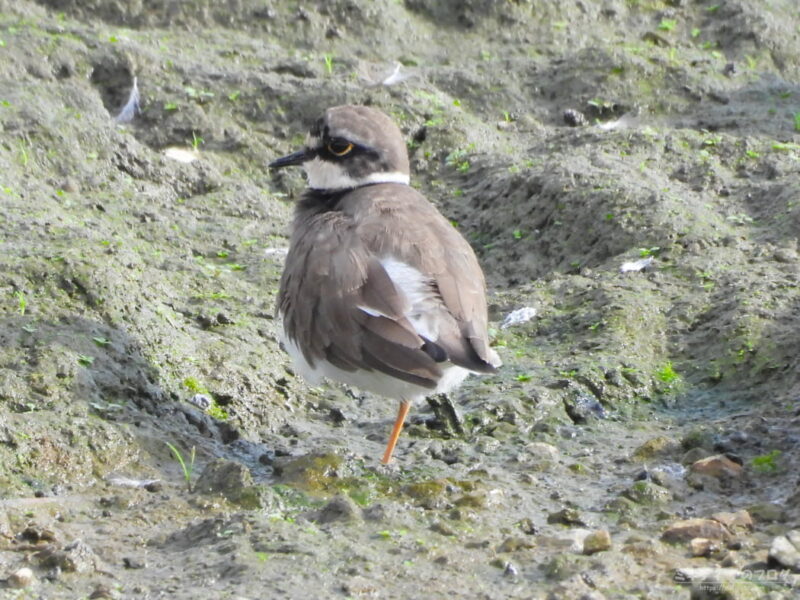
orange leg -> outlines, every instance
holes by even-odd
[[[402,401],[400,404],[396,420],[382,460],[382,464],[388,464],[391,460],[392,454],[402,430],[403,425],[410,408],[410,402],[406,401]]]

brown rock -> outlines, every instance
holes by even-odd
[[[753,521],[748,511],[744,510],[741,510],[734,513],[728,512],[720,512],[712,514],[712,519],[713,519],[721,523],[731,530],[738,528],[753,530]]]
[[[664,436],[649,439],[633,451],[632,457],[636,460],[640,460],[644,461],[653,459],[655,457],[669,455],[680,450],[680,443],[674,439]]]
[[[583,546],[583,553],[588,555],[607,550],[611,548],[611,538],[609,532],[606,530],[598,530],[591,533],[584,539]]]
[[[22,589],[31,585],[34,580],[34,575],[32,570],[26,567],[22,567],[10,575],[7,580],[7,585],[12,588]]]
[[[718,543],[707,538],[693,538],[690,542],[690,549],[692,556],[699,557],[708,556],[719,549]]]
[[[525,538],[514,536],[505,539],[497,548],[497,552],[501,553],[508,552],[515,552],[521,550],[530,549],[535,547],[535,543],[528,538]]]
[[[731,478],[741,476],[743,470],[742,466],[723,455],[716,455],[698,460],[691,465],[691,472],[718,478]]]
[[[662,533],[661,540],[672,543],[679,542],[686,542],[696,538],[706,538],[710,540],[721,540],[726,541],[731,538],[731,534],[723,524],[717,521],[709,519],[694,518],[675,522],[666,530]]]

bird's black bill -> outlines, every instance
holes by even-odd
[[[268,165],[270,169],[275,169],[289,166],[300,165],[311,157],[308,151],[304,149],[274,160]]]

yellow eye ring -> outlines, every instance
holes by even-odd
[[[340,157],[344,156],[351,152],[354,146],[352,143],[339,141],[335,141],[328,144],[327,147],[328,151],[335,156]]]

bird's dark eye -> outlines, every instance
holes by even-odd
[[[351,152],[353,148],[353,144],[345,140],[341,139],[335,139],[330,141],[327,145],[327,149],[335,156],[340,157],[344,156]]]

